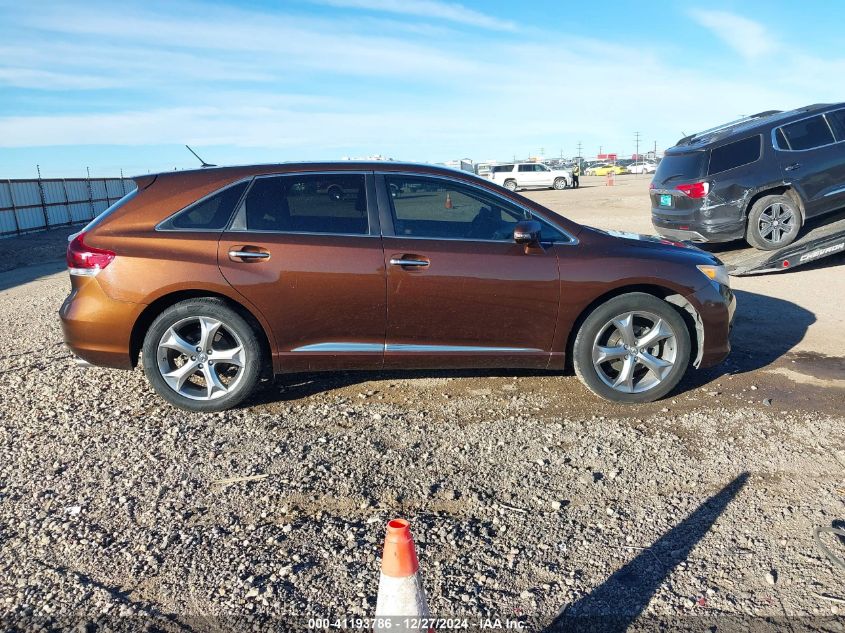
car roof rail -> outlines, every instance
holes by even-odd
[[[694,140],[700,138],[752,121],[781,113],[783,111],[777,110],[769,110],[746,116],[741,118],[691,135],[686,136],[679,140],[675,145],[682,145],[689,144]]]

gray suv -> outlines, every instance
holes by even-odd
[[[813,105],[786,112],[767,111],[686,137],[665,152],[651,183],[652,221],[658,233],[669,238],[702,242],[724,242],[742,238],[760,250],[773,250],[786,246],[795,240],[806,220],[845,207],[845,103]]]

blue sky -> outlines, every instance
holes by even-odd
[[[95,175],[131,174],[197,166],[182,144],[191,144],[207,161],[220,164],[329,159],[380,154],[398,159],[437,162],[466,156],[478,161],[532,155],[573,156],[580,140],[588,157],[603,149],[630,155],[634,150],[634,131],[639,131],[645,147],[665,148],[681,136],[755,111],[790,108],[817,102],[845,100],[845,52],[840,44],[845,5],[825,2],[623,2],[497,1],[453,3],[440,0],[311,0],[224,2],[0,2],[0,178],[33,177],[38,163],[45,177],[81,176],[89,166]]]

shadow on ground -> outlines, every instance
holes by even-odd
[[[675,392],[693,389],[727,374],[739,374],[758,370],[770,365],[793,350],[804,337],[808,328],[817,320],[813,312],[790,301],[736,289],[737,305],[731,337],[732,352],[723,363],[715,367],[697,371],[689,371]]]
[[[748,473],[742,473],[713,496],[700,505],[695,511],[629,562],[610,576],[600,585],[576,602],[566,607],[562,612],[545,630],[549,632],[558,631],[600,631],[607,632],[626,631],[643,612],[651,599],[676,566],[687,558],[694,547],[707,533],[714,523],[744,486],[748,478]]]
[[[66,264],[64,260],[56,260],[34,265],[17,268],[0,272],[0,291],[6,290],[29,283],[62,271],[66,269]]]

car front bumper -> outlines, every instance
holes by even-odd
[[[693,305],[701,322],[701,330],[698,336],[703,336],[703,340],[699,340],[700,354],[698,368],[704,368],[711,367],[720,363],[728,356],[731,350],[730,337],[736,310],[736,296],[730,287],[712,282],[702,287],[687,298]]]

